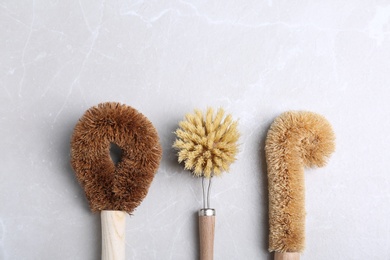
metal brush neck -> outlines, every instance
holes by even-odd
[[[203,200],[203,208],[210,208],[210,193],[212,181],[213,176],[212,174],[209,178],[207,190],[206,192],[205,182],[205,178],[206,178],[203,174],[202,176],[202,182]]]
[[[203,208],[205,209],[200,209],[198,215],[201,216],[215,216],[216,214],[216,213],[215,209],[207,208]]]

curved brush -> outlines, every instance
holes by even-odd
[[[335,148],[334,142],[335,138],[332,128],[328,121],[323,116],[310,112],[285,112],[275,119],[267,134],[265,150],[267,165],[269,188],[269,223],[270,227],[269,242],[269,251],[274,251],[282,253],[287,252],[300,252],[304,250],[305,236],[305,210],[304,167],[311,167],[315,166],[320,167],[324,166]],[[274,259],[283,259],[280,254],[276,253]],[[295,254],[299,259],[299,254]]]

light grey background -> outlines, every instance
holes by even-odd
[[[230,172],[215,180],[212,190],[212,205],[217,211],[215,259],[271,259],[267,249],[267,204],[266,177],[263,148],[266,131],[276,116],[287,110],[309,110],[323,114],[333,125],[337,138],[337,149],[325,168],[306,170],[307,245],[301,259],[390,259],[390,122],[389,118],[390,104],[390,3],[385,1],[226,1],[109,1],[26,1],[0,0],[0,153],[1,159],[0,182],[0,259],[100,259],[100,216],[89,212],[87,202],[69,164],[69,140],[76,122],[89,107],[105,101],[118,101],[135,107],[154,123],[160,136],[164,152],[160,168],[145,200],[127,221],[127,259],[198,259],[196,211],[201,207],[201,182],[183,170],[171,148],[178,122],[195,108],[223,107],[239,121],[240,139],[240,153]]]

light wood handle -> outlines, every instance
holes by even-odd
[[[125,228],[126,212],[120,211],[114,211],[103,210],[101,213],[102,237],[102,260],[125,260]]]
[[[215,216],[199,216],[199,226],[200,248],[200,260],[213,260],[214,242],[215,220]]]
[[[275,252],[274,259],[275,260],[299,260],[300,258],[300,253],[296,252],[284,252],[286,253]]]

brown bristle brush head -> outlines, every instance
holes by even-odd
[[[331,126],[327,120],[322,116],[315,113],[301,111],[303,112],[285,112],[275,119],[270,128],[267,135],[265,149],[268,175],[269,199],[269,223],[270,227],[269,242],[269,250],[283,253],[286,252],[303,252],[305,243],[305,208],[304,167],[321,167],[325,165],[328,159],[335,149],[335,136]]]
[[[149,120],[135,109],[123,104],[112,102],[107,102],[91,108],[82,116],[75,127],[71,142],[71,164],[81,185],[84,189],[87,198],[92,211],[112,210],[123,211],[130,213],[138,206],[147,194],[150,185],[158,168],[162,153],[157,131]],[[115,165],[110,156],[110,146],[113,143],[120,147],[122,154],[119,162]]]

